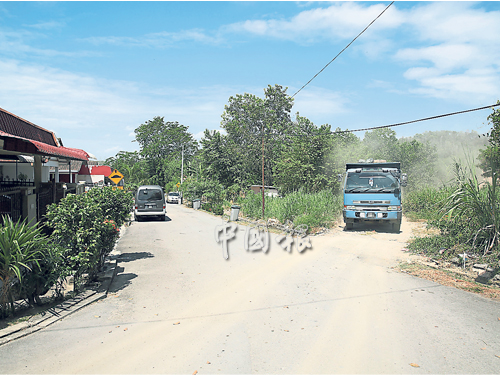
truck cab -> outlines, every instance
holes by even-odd
[[[356,163],[346,164],[346,171],[343,190],[344,200],[343,217],[346,225],[346,229],[352,229],[355,223],[366,222],[375,222],[374,221],[391,223],[393,231],[399,233],[402,219],[401,187],[406,185],[407,178],[405,174],[401,174],[400,162],[360,162]]]

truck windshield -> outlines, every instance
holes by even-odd
[[[345,188],[345,192],[348,193],[376,192],[385,193],[394,192],[394,190],[400,186],[396,178],[390,173],[367,171],[362,171],[361,173],[351,172],[347,173],[347,179]]]

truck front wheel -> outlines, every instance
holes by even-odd
[[[392,223],[392,231],[398,233],[400,232],[401,222],[402,221],[397,221],[399,222]]]

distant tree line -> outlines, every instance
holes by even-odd
[[[264,154],[264,175],[265,185],[277,186],[283,195],[293,191],[317,192],[323,190],[339,191],[337,175],[345,170],[345,163],[370,158],[401,162],[403,171],[409,176],[409,190],[443,182],[442,164],[438,156],[442,156],[442,149],[437,145],[446,143],[442,140],[437,143],[436,138],[453,139],[453,137],[463,139],[462,133],[452,132],[448,134],[429,132],[409,138],[398,139],[394,130],[386,128],[367,131],[362,139],[351,132],[341,132],[339,125],[334,132],[329,124],[317,125],[298,113],[292,116],[293,98],[287,94],[287,89],[279,85],[268,86],[264,91],[264,98],[247,93],[230,96],[221,117],[221,131],[207,129],[199,143],[194,138],[187,127],[175,121],[167,121],[162,117],[156,117],[135,128],[135,141],[140,145],[140,151],[131,152],[123,151],[105,161],[108,165],[121,171],[129,185],[158,184],[169,190],[175,190],[181,179],[181,167],[182,155],[184,160],[183,185],[209,182],[219,189],[234,191],[247,190],[249,186],[262,184],[262,154]],[[478,153],[478,147],[485,144],[484,139],[474,143],[472,153]],[[490,146],[482,152],[483,159],[493,153]],[[498,138],[498,132],[493,132],[493,139]]]

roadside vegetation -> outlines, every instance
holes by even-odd
[[[369,158],[401,162],[402,169],[408,176],[408,185],[403,192],[403,206],[406,217],[412,220],[425,220],[436,234],[414,240],[409,247],[417,252],[452,258],[464,253],[498,261],[499,254],[498,211],[498,199],[499,111],[494,111],[488,117],[493,129],[483,136],[475,132],[435,131],[398,139],[394,130],[383,128],[365,132],[363,138],[328,124],[317,125],[299,113],[293,114],[293,99],[281,85],[265,87],[263,98],[245,93],[230,97],[222,112],[220,131],[206,129],[199,143],[184,125],[157,117],[142,124],[134,131],[141,150],[134,152],[121,152],[105,162],[124,173],[126,181],[133,184],[160,184],[167,191],[182,191],[187,205],[197,199],[201,199],[201,208],[217,215],[227,214],[231,204],[241,205],[241,214],[250,219],[274,219],[281,223],[306,224],[310,227],[328,227],[340,219],[342,207],[341,187],[337,175],[345,173],[345,163]],[[262,185],[264,172],[264,185],[277,187],[280,197],[266,197],[264,216],[262,210],[262,196],[248,191],[251,185]],[[182,159],[184,172],[181,180]],[[462,160],[473,160],[467,164]]]
[[[427,221],[428,227],[435,230],[435,234],[415,239],[408,245],[410,250],[439,259],[449,260],[459,264],[472,263],[484,263],[498,270],[500,266],[500,190],[499,186],[500,168],[500,110],[496,110],[487,117],[492,126],[491,131],[484,136],[489,140],[487,146],[480,151],[478,159],[482,173],[478,172],[473,162],[460,163],[456,162],[454,167],[455,177],[448,185],[439,188],[431,187],[411,192],[407,195],[404,204],[407,216],[414,219],[422,219]]]
[[[298,113],[292,116],[293,100],[281,85],[265,87],[263,98],[248,94],[231,96],[221,116],[221,131],[206,130],[199,143],[184,125],[157,116],[135,129],[135,139],[141,150],[132,152],[122,151],[104,162],[124,174],[128,190],[134,191],[139,185],[154,184],[162,186],[167,191],[182,191],[186,205],[200,199],[201,208],[216,215],[227,214],[233,204],[240,205],[243,216],[252,220],[269,219],[282,224],[307,225],[309,229],[330,227],[340,220],[342,209],[341,185],[337,175],[345,173],[345,163],[369,158],[401,162],[402,169],[408,176],[408,185],[403,191],[403,210],[408,219],[425,221],[433,233],[413,240],[409,245],[410,250],[436,258],[459,262],[472,259],[489,265],[498,270],[500,257],[500,110],[494,110],[488,117],[492,130],[483,136],[473,132],[428,132],[407,138],[397,138],[394,129],[383,128],[365,132],[362,139],[351,132],[334,129],[330,124],[316,125]],[[4,217],[0,231],[0,317],[12,313],[15,299],[24,298],[31,304],[40,302],[39,296],[52,288],[61,298],[64,280],[73,277],[76,289],[96,279],[105,259],[118,239],[120,226],[128,219],[133,200],[131,193],[106,189],[93,189],[84,195],[69,195],[58,204],[49,206],[43,228],[35,228],[24,222],[15,223]],[[253,193],[249,186],[264,184],[278,189],[279,197],[266,196],[262,214],[262,195]]]
[[[85,284],[95,281],[107,255],[111,252],[118,238],[120,227],[128,218],[132,205],[132,195],[123,191],[106,187],[91,189],[87,194],[77,195],[70,194],[61,200],[58,205],[52,204],[48,209],[44,225],[38,227],[29,225],[26,221],[13,223],[9,217],[3,217],[3,224],[0,228],[0,318],[15,313],[14,302],[20,299],[25,299],[32,305],[41,303],[40,296],[53,289],[57,298],[63,298],[63,289],[68,278],[73,277],[75,292]]]

